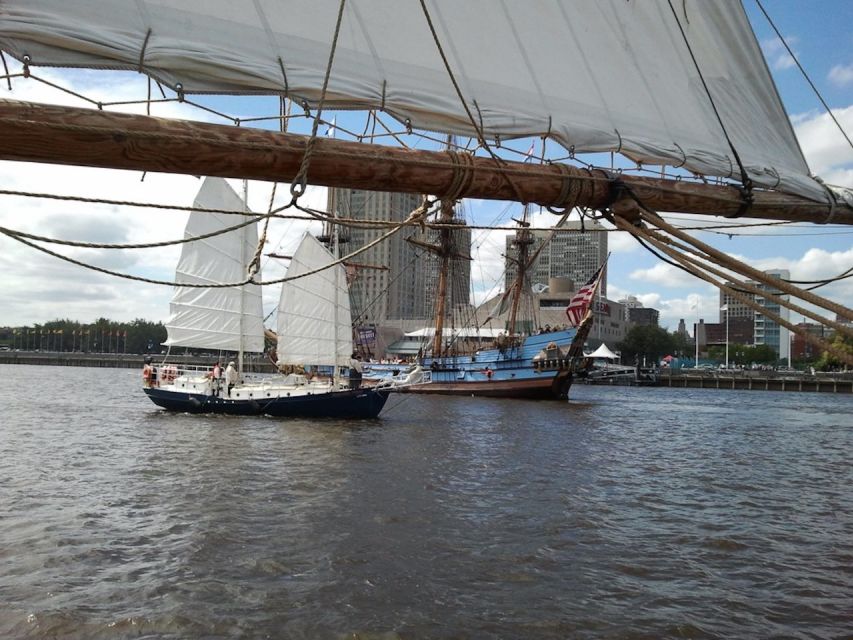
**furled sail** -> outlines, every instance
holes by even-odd
[[[168,335],[165,345],[236,351],[260,352],[264,351],[262,298],[259,284],[221,288],[176,287],[170,306],[171,315],[166,324]],[[242,228],[201,240],[184,244],[176,272],[176,282],[184,284],[219,284],[246,280],[247,266],[255,252],[258,240],[257,228],[254,223]],[[224,179],[207,177],[194,202],[194,207],[238,211],[244,210],[244,203]],[[192,212],[187,223],[184,238],[193,238],[238,224],[241,217],[219,213]]]
[[[277,329],[278,337],[277,353],[280,365],[288,364],[342,366],[349,363],[352,350],[352,337],[350,304],[344,265],[339,264],[304,277],[286,281],[283,285],[278,310]],[[305,233],[286,273],[289,278],[325,267],[336,259],[315,237]]]
[[[380,108],[417,128],[470,136],[476,132],[441,59],[443,50],[470,112],[488,137],[547,136],[575,152],[617,151],[641,163],[674,165],[704,175],[741,178],[734,146],[752,182],[825,202],[827,197],[822,186],[811,177],[740,0],[642,0],[560,0],[531,3],[520,0],[428,0],[425,4],[435,31],[435,38],[419,2],[394,0],[349,0],[346,4],[327,94],[326,108]],[[282,93],[315,106],[320,94],[335,28],[340,0],[237,0],[228,3],[205,0],[137,0],[132,4],[103,0],[3,0],[0,4],[0,47],[28,64],[140,69],[181,92]]]

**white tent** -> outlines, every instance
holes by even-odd
[[[604,342],[595,351],[585,356],[591,358],[596,358],[612,360],[618,360],[620,356],[611,351]]]

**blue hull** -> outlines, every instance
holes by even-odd
[[[236,415],[267,415],[279,417],[370,419],[378,417],[392,390],[375,390],[366,388],[308,395],[256,400],[252,399],[233,400],[221,397],[165,390],[157,388],[144,388],[145,393],[157,405],[169,411],[196,413],[210,413]]]
[[[492,349],[482,350],[473,355],[424,359],[424,368],[430,370],[430,382],[399,389],[408,393],[427,393],[537,399],[566,398],[572,381],[572,369],[567,359],[543,360],[538,367],[533,358],[552,344],[566,351],[576,336],[576,329],[558,331],[528,336],[519,344],[502,349]]]

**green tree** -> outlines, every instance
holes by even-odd
[[[853,358],[853,338],[844,335],[840,333],[836,333],[831,343],[832,351],[824,351],[815,364],[815,368],[821,371],[828,371],[846,369],[846,365],[838,355],[844,353]]]
[[[676,341],[673,335],[662,328],[655,326],[634,326],[629,331],[624,340],[617,344],[622,354],[623,363],[641,362],[645,358],[647,363],[656,363],[663,357],[671,354],[675,351]]]

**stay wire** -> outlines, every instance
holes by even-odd
[[[790,56],[810,86],[828,114],[846,140],[849,146],[853,149],[853,142],[841,125],[817,88],[795,55],[769,15],[762,4],[761,0],[755,0],[757,5],[763,14]]]

